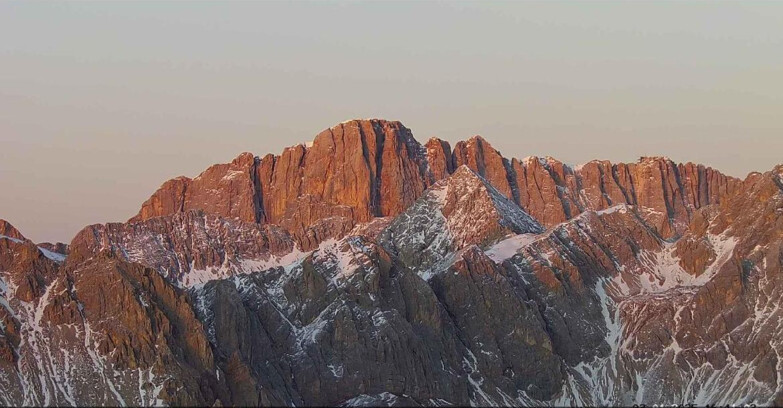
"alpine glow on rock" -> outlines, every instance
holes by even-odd
[[[86,226],[69,244],[35,244],[6,222],[0,220],[0,405],[269,405],[282,406],[383,405],[492,405],[783,404],[783,310],[783,166],[739,180],[699,164],[677,164],[663,157],[643,157],[636,164],[593,161],[573,168],[551,157],[506,158],[479,135],[454,145],[434,138],[421,145],[400,121],[350,120],[319,133],[311,144],[288,147],[280,155],[243,153],[230,163],[213,165],[195,178],[180,177],[165,182],[128,222]]]

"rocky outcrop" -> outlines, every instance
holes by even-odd
[[[0,219],[0,236],[6,238],[10,238],[23,241],[27,239],[15,228],[15,227],[5,220]]]
[[[212,351],[200,321],[196,317],[187,295],[169,283],[153,269],[126,262],[109,253],[104,252],[78,265],[74,265],[65,271],[70,288],[51,300],[44,313],[50,315],[51,324],[67,324],[71,320],[85,327],[85,347],[94,347],[94,354],[103,357],[106,366],[121,374],[117,389],[119,404],[145,405],[156,400],[167,401],[173,405],[198,405],[207,400],[221,400],[227,403],[231,401],[219,376],[219,372],[214,363]],[[110,378],[110,372],[104,372],[106,382],[117,381],[117,374]],[[134,374],[139,377],[136,389],[129,387]],[[70,316],[68,320],[60,321],[62,316]]]
[[[50,258],[38,247],[24,236],[9,223],[5,221],[0,221],[0,227],[3,233],[0,237],[0,271],[6,274],[7,278],[17,281],[16,295],[23,301],[30,301],[43,293],[46,284],[51,280],[58,265],[54,260]]]
[[[463,373],[462,358],[467,352],[456,337],[456,329],[425,283],[409,272],[397,267],[382,249],[356,236],[322,247],[295,267],[244,276],[236,280],[211,282],[196,292],[202,318],[211,334],[219,363],[230,367],[242,381],[231,391],[244,396],[240,404],[334,406],[364,394],[390,393],[423,402],[448,394],[461,401],[468,401],[470,394]]]
[[[550,399],[559,392],[562,385],[563,362],[554,352],[551,337],[546,331],[543,319],[523,292],[517,292],[511,277],[474,244],[456,253],[454,261],[440,272],[434,273],[429,282],[434,292],[459,329],[463,340],[471,351],[470,358],[466,363],[470,370],[471,384],[480,384],[495,393],[490,384],[495,384],[505,395],[515,395],[520,389],[533,398]],[[479,404],[492,404],[495,400],[491,398],[475,398]]]
[[[198,405],[207,400],[229,400],[216,376],[210,347],[185,295],[171,286],[155,270],[123,262],[108,254],[101,254],[79,265],[57,268],[44,285],[42,292],[24,300],[20,277],[3,275],[2,311],[12,316],[12,325],[5,324],[1,340],[11,339],[13,360],[0,361],[2,369],[0,399],[10,405],[155,405],[163,401],[175,405]]]
[[[139,221],[158,216],[171,214],[196,209],[200,209],[208,212],[242,220],[248,222],[257,222],[260,217],[260,211],[255,194],[255,186],[254,182],[256,163],[254,156],[250,153],[243,153],[230,163],[214,165],[194,179],[181,177],[168,181],[148,200],[144,203],[138,215],[130,221]]]
[[[165,401],[177,405],[192,405],[219,396],[221,388],[213,373],[210,348],[203,335],[199,339],[202,324],[195,319],[189,300],[154,270],[123,262],[107,253],[99,253],[82,263],[73,262],[65,265],[57,253],[38,247],[20,234],[15,234],[15,238],[0,238],[0,385],[0,401],[6,405],[150,405]]]
[[[551,226],[577,215],[586,210],[603,210],[618,204],[633,205],[646,220],[664,236],[669,237],[683,233],[696,209],[728,199],[735,192],[740,181],[703,166],[690,163],[678,166],[666,158],[654,157],[640,158],[639,163],[623,164],[613,164],[607,161],[592,161],[573,169],[551,158],[544,159],[530,158],[515,165],[520,195],[520,204],[545,225]]]
[[[485,247],[509,235],[542,232],[542,228],[534,219],[492,186],[486,180],[464,165],[458,168],[452,176],[435,184],[426,194],[407,210],[394,219],[381,236],[382,245],[395,254],[404,265],[421,273],[425,278],[431,275],[432,268],[455,252],[470,245]]]
[[[565,192],[572,191],[564,187],[566,180],[566,171],[573,182],[574,176],[570,169],[561,163],[549,162],[533,157],[529,157],[521,161],[512,159],[512,168],[514,172],[519,199],[519,205],[524,208],[545,226],[553,226],[565,221],[581,211],[581,207]],[[560,164],[558,168],[553,164]]]
[[[460,142],[455,145],[453,155],[453,160],[456,167],[465,165],[484,178],[506,197],[518,202],[518,198],[516,194],[512,194],[512,188],[510,182],[514,177],[507,160],[483,138],[480,136],[475,136],[466,141]]]
[[[38,248],[46,250],[53,254],[60,255],[64,258],[68,256],[66,255],[70,252],[69,245],[61,242],[54,243],[44,242],[38,244]]]
[[[427,161],[432,176],[434,180],[440,180],[445,178],[449,175],[454,172],[454,165],[451,148],[448,142],[436,138],[432,138],[424,145],[427,153]]]
[[[69,261],[81,262],[107,250],[120,258],[128,261],[147,265],[178,286],[187,287],[234,274],[266,269],[283,262],[296,259],[297,253],[294,243],[286,232],[273,225],[263,225],[207,214],[202,211],[190,211],[134,223],[124,224],[117,223],[91,226],[79,232],[70,245]]]
[[[192,180],[183,176],[166,181],[148,200],[144,202],[138,214],[129,220],[130,222],[143,220],[159,216],[173,214],[179,212],[185,211],[186,193],[187,187],[191,184]]]

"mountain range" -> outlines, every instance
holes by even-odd
[[[422,145],[401,122],[372,119],[346,121],[318,134],[313,142],[286,148],[280,155],[243,153],[229,163],[213,165],[194,178],[180,177],[164,182],[127,222],[86,226],[67,244],[33,243],[6,221],[0,220],[0,405],[81,405],[468,406],[577,406],[685,403],[783,405],[783,269],[783,166],[738,179],[697,163],[677,164],[664,157],[644,157],[635,163],[592,161],[575,168],[550,157],[506,158],[479,135],[452,145],[435,137]]]

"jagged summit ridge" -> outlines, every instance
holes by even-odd
[[[458,143],[452,149],[448,142],[432,137],[423,146],[414,138],[412,132],[398,121],[370,119],[347,121],[320,132],[310,146],[298,145],[287,148],[278,156],[269,154],[260,158],[245,152],[230,163],[212,166],[196,178],[177,178],[167,182],[145,203],[133,221],[195,209],[252,222],[277,224],[289,230],[304,249],[314,248],[321,241],[335,235],[326,230],[338,230],[341,234],[376,217],[394,216],[405,210],[430,186],[465,165],[485,179],[496,189],[544,225],[550,228],[587,210],[602,210],[621,203],[638,206],[643,216],[665,237],[680,234],[691,218],[694,211],[706,205],[718,203],[736,190],[739,180],[724,175],[710,168],[690,163],[678,165],[665,158],[650,157],[631,164],[594,161],[572,168],[553,158],[508,159],[479,135]]]

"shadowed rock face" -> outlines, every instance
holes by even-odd
[[[182,177],[166,182],[129,222],[87,226],[68,245],[31,242],[8,223],[0,220],[0,405],[293,405],[298,406],[611,405],[696,403],[782,405],[783,312],[780,308],[783,268],[783,166],[738,180],[696,164],[677,165],[664,158],[643,158],[629,165],[595,161],[573,168],[551,158],[506,159],[479,136],[452,146],[435,138],[421,146],[399,122],[368,120],[342,123],[319,134],[312,145],[287,148],[280,156],[243,154],[231,163],[213,166],[194,179]]]

